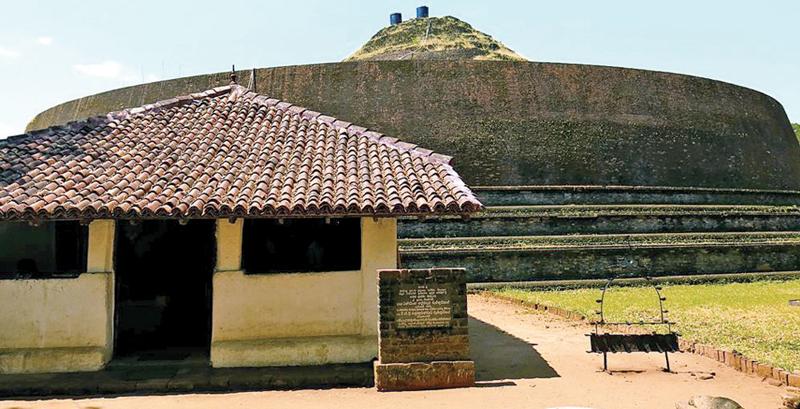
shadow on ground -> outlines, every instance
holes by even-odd
[[[486,322],[470,317],[469,324],[471,355],[476,365],[476,381],[493,381],[509,379],[551,378],[560,376],[536,350],[535,345],[514,336]]]

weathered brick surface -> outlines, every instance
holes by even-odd
[[[436,389],[473,386],[475,370],[474,361],[435,361],[428,363],[409,363],[375,364],[375,380],[376,388],[380,391],[392,391]]]
[[[392,61],[288,66],[256,70],[256,91],[318,110],[361,125],[406,137],[408,142],[456,156],[458,173],[471,185],[619,185],[737,187],[765,189],[800,189],[800,150],[781,104],[764,94],[737,86],[695,77],[640,70],[568,64],[460,60],[456,61]],[[37,116],[28,127],[36,129],[117,110],[128,104],[144,104],[229,82],[228,72],[169,80],[111,91],[61,104]],[[250,74],[242,71],[239,78],[248,79]]]
[[[795,242],[765,244],[761,243],[725,243],[720,241],[715,245],[696,243],[675,247],[663,244],[644,244],[632,248],[626,245],[594,248],[588,245],[578,248],[540,248],[536,246],[488,250],[473,246],[458,249],[434,248],[418,251],[408,248],[400,248],[400,265],[405,268],[456,265],[465,267],[469,273],[468,281],[473,282],[596,279],[607,277],[609,271],[620,275],[637,274],[653,276],[737,273],[758,271],[765,266],[770,266],[770,271],[791,271],[800,266],[800,246]],[[454,240],[453,246],[465,245],[463,241]]]
[[[471,217],[468,224],[459,218],[401,219],[398,224],[398,238],[469,237],[557,235],[582,234],[616,234],[685,232],[750,231],[788,231],[800,229],[800,212],[790,211],[783,213],[747,213],[731,207],[717,213],[690,210],[676,211],[674,207],[684,196],[693,193],[689,191],[664,193],[656,201],[667,202],[668,206],[647,214],[636,214],[636,208],[631,208],[631,213],[614,213],[594,208],[592,217],[586,217],[588,212],[577,211],[573,213],[564,211],[561,215],[550,209],[522,211],[495,214],[491,212],[480,213]],[[556,191],[552,193],[554,198],[534,198],[539,201],[559,201],[558,195],[568,196],[564,193]],[[492,196],[476,189],[478,198],[486,206],[493,206],[483,200],[483,195]],[[607,206],[606,196],[589,197]],[[740,203],[750,203],[746,197],[742,197]],[[533,201],[521,205],[537,205],[541,204]],[[793,195],[795,203],[800,200],[800,195]],[[567,209],[573,209],[562,203],[555,203]],[[765,196],[755,200],[770,200]],[[640,209],[648,208],[650,204],[645,204]],[[720,194],[722,200],[727,198]]]
[[[380,363],[402,363],[452,360],[457,361],[469,359],[468,319],[467,310],[465,273],[463,269],[422,269],[418,270],[379,270],[380,330],[379,357]],[[434,284],[447,285],[451,304],[452,315],[449,327],[435,328],[421,328],[399,329],[396,324],[396,298],[401,284]]]
[[[768,378],[772,376],[772,367],[768,365],[757,363],[756,366],[756,375],[763,378]]]
[[[795,387],[800,387],[800,373],[790,373],[787,378],[788,382],[786,383],[790,386]]]
[[[421,269],[417,270],[379,270],[379,348],[379,360],[375,364],[375,384],[380,391],[434,389],[470,386],[474,384],[475,373],[474,364],[469,358],[468,322],[465,271],[461,269]],[[409,321],[398,321],[398,303],[401,299],[400,291],[402,287],[417,288],[417,286],[426,286],[432,289],[447,289],[447,295],[437,295],[435,301],[445,303],[449,316],[440,311],[434,324],[430,321],[414,322],[414,327],[406,327]],[[427,313],[429,305],[421,303]]]

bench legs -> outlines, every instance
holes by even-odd
[[[671,372],[669,358],[668,352],[665,351],[666,366],[666,370],[667,372]]]
[[[608,371],[607,354],[607,352],[603,352],[603,371],[606,372]],[[665,354],[666,366],[666,372],[671,372],[671,370],[668,352],[666,351],[663,353]]]

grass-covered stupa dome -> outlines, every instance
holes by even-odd
[[[345,59],[345,61],[374,60],[451,60],[462,59],[508,61],[527,61],[527,60],[492,37],[474,28],[470,24],[451,16],[439,17],[417,18],[383,28],[359,49]]]

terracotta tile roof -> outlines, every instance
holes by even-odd
[[[341,215],[390,215],[444,213],[470,213],[482,206],[449,164],[450,158],[316,112],[250,92],[241,86],[232,85],[26,134],[0,141],[0,219],[78,219],[154,217],[190,218],[203,217]]]

